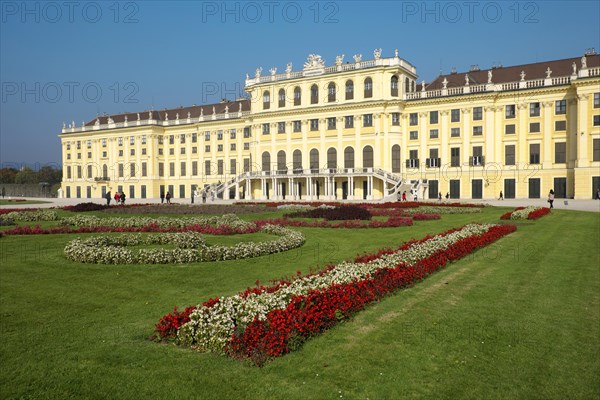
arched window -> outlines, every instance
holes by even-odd
[[[268,91],[264,91],[263,94],[263,109],[266,110],[270,108],[270,92]]]
[[[367,77],[364,81],[364,98],[371,98],[373,95],[373,86],[372,79],[369,77]]]
[[[412,81],[412,85],[411,92],[415,92],[416,90],[416,86],[415,81]]]
[[[318,86],[315,84],[314,83],[311,87],[311,104],[316,104],[318,103],[318,99],[319,93]]]
[[[319,164],[319,151],[316,149],[312,149],[309,154],[309,158],[310,168],[312,173],[317,173],[320,167]]]
[[[103,164],[102,169],[102,178],[105,179],[108,177],[108,168],[106,164]]]
[[[336,169],[337,167],[337,151],[334,147],[330,147],[327,151],[327,168],[330,169]]]
[[[328,102],[335,102],[336,100],[336,86],[334,82],[330,82],[328,86]]]
[[[407,93],[411,91],[410,88],[410,83],[409,78],[405,78],[405,84],[404,91]]]
[[[293,155],[293,167],[294,173],[301,173],[303,169],[302,164],[302,154],[300,150],[294,150]]]
[[[301,91],[300,87],[295,87],[294,90],[294,106],[302,105],[301,104]]]
[[[354,97],[354,85],[352,80],[347,80],[345,86],[345,99],[348,100],[352,100]]]
[[[281,150],[277,153],[277,169],[278,173],[287,173],[286,156],[286,155],[285,151]]]
[[[366,168],[373,168],[374,164],[373,159],[373,148],[370,146],[365,146],[363,149],[363,167]]]
[[[401,172],[401,150],[400,146],[396,144],[392,146],[391,151],[392,172],[397,173]]]
[[[354,149],[349,146],[345,148],[344,153],[344,168],[353,168],[355,167],[354,158]]]
[[[398,96],[398,77],[395,75],[394,74],[391,78],[391,83],[390,81],[391,87],[391,96],[396,97]]]
[[[286,94],[284,89],[280,89],[278,93],[278,107],[285,107]]]
[[[270,171],[270,163],[271,165],[270,153],[266,151],[262,153],[262,171]]]

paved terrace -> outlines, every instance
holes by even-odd
[[[37,204],[21,204],[16,201],[9,204],[0,206],[0,208],[40,208],[61,207],[86,202],[92,202],[100,204],[105,204],[105,200],[101,199],[96,199],[72,198],[68,199],[46,198],[18,198],[22,199],[36,201],[47,201],[47,203]],[[452,202],[457,202],[477,204],[485,204],[493,206],[506,207],[513,207],[534,205],[546,207],[548,204],[545,198],[539,199],[517,199],[495,200],[449,200]],[[573,210],[595,212],[600,212],[600,200],[587,200],[557,199],[554,203],[555,209],[564,210]],[[160,204],[160,199],[131,199],[127,198],[126,204]],[[237,200],[225,200],[215,199],[215,201],[207,200],[207,204],[232,204]],[[191,205],[191,198],[184,199],[172,199],[172,203],[177,204],[186,204]],[[369,202],[365,200],[356,200],[354,201],[343,201],[347,204]],[[440,203],[438,200],[420,200],[434,205]],[[196,198],[193,206],[202,206],[201,199]],[[7,197],[3,200],[15,200],[16,198],[11,199]],[[448,202],[444,199],[442,203]],[[110,204],[115,204],[113,200]],[[169,207],[166,203],[164,207]],[[371,202],[378,203],[376,200]]]

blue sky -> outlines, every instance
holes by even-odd
[[[417,67],[420,80],[432,81],[442,71],[447,74],[453,66],[460,72],[477,63],[482,69],[500,63],[505,66],[580,56],[591,46],[600,51],[600,3],[596,1],[583,2],[535,1],[470,1],[442,2],[402,1],[367,2],[349,1],[163,2],[159,1],[99,2],[74,1],[40,2],[2,1],[0,5],[0,79],[2,86],[0,109],[0,163],[11,166],[60,162],[60,142],[57,136],[64,122],[90,120],[98,114],[174,107],[215,102],[224,97],[231,98],[243,90],[244,75],[261,66],[264,74],[274,65],[282,73],[287,62],[292,62],[295,70],[299,70],[309,53],[320,54],[330,66],[338,54],[345,54],[347,61],[360,52],[365,59],[372,59],[374,48],[383,48],[383,57],[391,57],[396,47],[400,56]]]

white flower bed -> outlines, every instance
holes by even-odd
[[[256,316],[261,320],[265,320],[268,313],[276,309],[284,309],[290,302],[293,296],[305,295],[311,290],[328,288],[333,284],[345,284],[357,280],[365,279],[378,270],[384,268],[392,268],[403,262],[407,265],[414,265],[417,261],[425,258],[436,252],[447,248],[458,241],[476,235],[480,235],[495,225],[484,225],[472,224],[464,227],[460,230],[444,236],[435,236],[424,242],[414,244],[406,250],[384,255],[377,259],[367,263],[355,263],[343,262],[321,275],[312,275],[299,278],[271,293],[265,292],[258,294],[252,293],[245,297],[238,295],[222,298],[210,308],[200,305],[190,315],[190,321],[181,327],[178,332],[178,339],[182,344],[193,346],[205,351],[211,351],[222,352],[234,332],[235,325],[242,327],[253,321]]]
[[[422,213],[429,214],[461,214],[480,213],[482,212],[481,208],[477,207],[463,207],[441,206],[422,206],[415,208],[409,208],[405,209],[405,213],[408,214]]]
[[[165,217],[152,218],[148,217],[130,217],[126,218],[118,217],[100,218],[95,216],[81,215],[63,218],[60,223],[67,226],[85,226],[90,227],[105,226],[119,228],[140,227],[150,225],[156,225],[162,228],[181,227],[193,225],[208,225],[217,227],[226,225],[236,229],[248,229],[254,227],[254,223],[242,220],[234,214],[227,214],[222,216],[202,217],[171,218]]]
[[[65,257],[73,261],[85,263],[108,264],[168,264],[237,259],[253,257],[285,251],[302,245],[305,239],[301,233],[283,227],[271,225],[265,225],[260,231],[281,237],[273,241],[256,243],[252,242],[242,243],[232,246],[207,246],[203,236],[196,232],[164,233],[144,236],[138,233],[115,236],[96,236],[83,240],[78,238],[68,243],[64,250]],[[134,251],[125,246],[146,245],[151,244],[174,244],[176,249],[142,249]]]
[[[0,215],[0,221],[28,222],[43,221],[54,221],[60,219],[56,211],[48,210],[37,210],[35,211],[26,211],[22,212],[16,211],[5,214]]]
[[[543,208],[542,207],[534,206],[529,206],[525,208],[524,209],[515,211],[511,213],[510,219],[513,220],[527,219],[530,212]]]
[[[312,209],[315,208],[309,205],[297,204],[285,204],[283,205],[278,205],[277,208],[279,210],[288,210],[299,211]]]

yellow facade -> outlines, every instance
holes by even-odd
[[[550,61],[543,77],[534,76],[545,63],[529,64],[510,82],[515,67],[442,76],[425,86],[417,84],[416,68],[397,56],[382,59],[376,50],[374,60],[362,61],[358,56],[349,64],[338,58],[334,66],[326,67],[319,56],[311,55],[301,71],[293,72],[290,65],[283,74],[260,75],[245,80],[249,99],[194,108],[137,113],[137,117],[101,117],[81,127],[70,125],[60,133],[63,151],[63,196],[99,199],[107,191],[124,191],[129,198],[155,198],[168,191],[175,198],[189,198],[196,189],[225,198],[252,199],[393,199],[403,191],[412,198],[411,189],[420,199],[448,195],[453,198],[497,198],[501,190],[506,198],[542,198],[553,188],[559,197],[591,198],[600,184],[600,69],[597,55],[589,55],[577,66],[578,59]],[[573,72],[567,75],[551,75],[572,66]],[[447,85],[461,79],[466,83]]]

